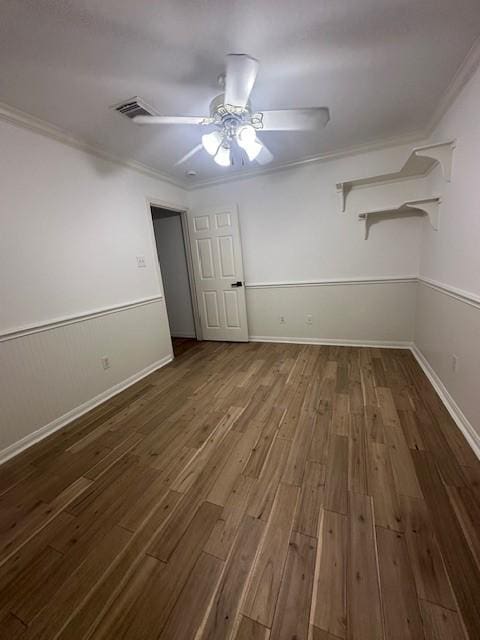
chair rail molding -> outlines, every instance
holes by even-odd
[[[385,284],[404,283],[417,282],[417,275],[406,275],[404,276],[388,276],[349,278],[323,279],[300,281],[255,282],[246,282],[244,286],[248,289],[260,289],[283,288],[331,286],[345,286]]]
[[[0,332],[0,343],[10,340],[16,339],[28,335],[57,328],[63,326],[80,322],[94,318],[116,313],[137,307],[152,304],[163,300],[163,296],[159,294],[153,296],[88,311],[73,315],[65,316],[10,329]]]

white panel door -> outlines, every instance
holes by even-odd
[[[194,267],[195,285],[203,337],[207,340],[238,341],[248,341],[248,332],[242,254],[237,210],[233,208],[223,208],[199,212],[188,212],[189,232]]]

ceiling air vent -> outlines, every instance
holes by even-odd
[[[143,100],[138,97],[134,97],[128,100],[123,101],[119,104],[111,107],[121,114],[132,120],[135,116],[144,115],[157,115],[156,111]]]

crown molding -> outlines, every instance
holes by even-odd
[[[287,162],[264,168],[245,171],[228,176],[222,176],[205,180],[201,180],[186,186],[187,190],[192,191],[199,189],[217,185],[256,177],[317,163],[326,162],[343,158],[403,145],[406,144],[417,143],[426,139],[425,131],[416,131],[394,137],[380,140],[369,143],[354,146],[289,162]]]
[[[155,169],[135,160],[125,159],[115,155],[107,151],[98,145],[94,145],[81,140],[70,134],[66,131],[60,128],[34,116],[4,103],[0,101],[0,119],[13,125],[21,127],[77,149],[151,177],[174,185],[183,189],[186,189],[186,184],[158,171]]]
[[[475,41],[455,73],[451,81],[439,102],[425,130],[426,137],[430,137],[446,113],[455,101],[458,96],[480,65],[480,35]]]

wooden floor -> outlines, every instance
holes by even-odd
[[[203,342],[188,349],[173,362],[0,468],[0,637],[10,640],[161,639],[275,640],[396,639],[454,640],[480,638],[480,465],[408,351],[270,344],[231,344]]]

